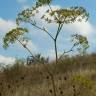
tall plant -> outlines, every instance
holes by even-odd
[[[54,42],[54,46],[56,61],[56,65],[58,61],[58,59],[60,59],[64,54],[65,53],[72,51],[73,48],[77,45],[81,44],[82,45],[83,43],[83,49],[84,47],[86,50],[88,46],[88,42],[87,39],[83,36],[78,35],[78,34],[72,36],[76,39],[77,39],[75,43],[72,47],[71,50],[66,51],[68,52],[63,52],[63,53],[59,58],[58,56],[57,43],[58,37],[60,34],[62,28],[64,24],[68,24],[73,23],[78,20],[78,21],[82,21],[82,19],[83,19],[87,20],[89,15],[83,7],[75,7],[65,8],[53,9],[51,6],[53,0],[37,0],[36,4],[32,8],[28,8],[19,13],[16,19],[17,28],[13,29],[6,34],[3,41],[4,41],[4,48],[7,48],[8,47],[10,43],[14,43],[17,39],[23,46],[23,47],[27,49],[31,54],[32,55],[33,55],[27,47],[27,46],[22,43],[19,39],[19,37],[26,33],[27,32],[29,31],[25,28],[20,27],[20,25],[22,22],[31,24],[33,26],[39,30],[46,32],[47,36],[48,34],[49,36]],[[36,20],[34,20],[34,16],[38,13],[39,13],[40,10],[38,9],[42,6],[48,6],[49,8],[41,17],[41,19],[45,20],[49,25],[52,23],[54,23],[58,25],[57,30],[55,36],[56,37],[52,36],[52,35],[48,30],[48,29],[37,24]],[[86,46],[86,48],[85,48],[85,44]],[[77,36],[78,38],[75,37]],[[78,44],[77,42],[78,40]],[[82,44],[81,42],[82,40]]]
[[[44,31],[50,38],[51,39],[54,41],[54,48],[56,60],[56,64],[57,64],[59,60],[63,57],[64,54],[69,52],[72,51],[75,46],[81,46],[81,49],[85,50],[89,47],[88,42],[86,37],[82,36],[77,34],[73,35],[72,36],[73,39],[72,40],[74,43],[70,50],[66,51],[64,51],[59,57],[58,55],[57,44],[58,36],[60,35],[61,29],[62,29],[64,24],[68,24],[73,23],[76,21],[82,21],[82,19],[88,20],[88,17],[89,15],[86,10],[82,7],[75,7],[65,8],[53,9],[51,5],[54,0],[37,0],[36,5],[35,3],[34,7],[28,8],[19,13],[16,19],[17,28],[13,29],[7,33],[6,34],[4,38],[3,39],[3,47],[5,48],[9,47],[10,43],[12,44],[16,42],[17,41],[31,54],[33,58],[39,62],[32,53],[26,45],[27,43],[26,44],[22,43],[21,38],[25,33],[28,33],[28,30],[27,29],[22,27],[21,24],[22,22],[26,24],[27,23],[31,24],[33,26],[39,30]],[[34,16],[40,11],[39,8],[43,6],[47,6],[50,7],[46,11],[40,18],[44,20],[50,25],[50,24],[55,23],[57,26],[58,24],[57,30],[55,36],[52,35],[51,32],[48,31],[48,29],[37,24],[36,20],[34,20]],[[46,66],[44,63],[44,66],[49,74],[51,78],[53,88],[54,96],[56,96],[56,91],[54,77],[52,73],[50,71]],[[26,42],[28,42],[27,39]],[[23,40],[25,40],[24,38]]]

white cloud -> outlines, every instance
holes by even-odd
[[[24,41],[22,41],[22,44],[28,47],[31,52],[34,53],[38,51],[38,49],[36,45],[30,40],[28,42]]]
[[[2,44],[2,39],[7,32],[11,30],[11,29],[16,27],[16,25],[14,21],[10,20],[6,20],[2,18],[0,18],[0,44]]]
[[[41,17],[48,9],[51,9],[47,6],[43,6],[38,8],[39,12],[39,16],[41,13]],[[60,6],[56,5],[53,5],[51,6],[52,10],[60,9]]]
[[[3,32],[7,32],[13,28],[17,26],[16,25],[14,21],[9,20],[5,20],[1,18],[0,19],[0,33]]]
[[[3,64],[8,65],[9,64],[13,64],[14,63],[16,59],[12,57],[9,57],[0,55],[0,63]]]
[[[86,21],[79,22],[77,21],[72,24],[64,25],[64,29],[70,31],[71,32],[75,32],[85,36],[89,36],[93,31],[94,33],[95,28],[93,26],[89,21],[85,22]]]
[[[38,50],[37,46],[31,41],[29,41],[28,44],[28,48],[31,48],[32,53],[33,52],[37,52]]]
[[[45,57],[49,57],[50,60],[54,60],[55,58],[55,50],[53,49],[49,49],[51,50],[47,50],[49,51],[45,53],[44,54]],[[58,54],[58,56],[60,56],[62,52],[59,51]]]

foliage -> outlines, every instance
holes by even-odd
[[[74,76],[73,79],[73,84],[74,82],[73,87],[74,95],[76,96],[80,95],[81,96],[85,96],[87,92],[88,96],[89,96],[93,95],[93,91],[92,93],[93,87],[93,81],[92,83],[91,79],[88,78],[88,77],[80,75],[76,75],[78,76]]]
[[[60,63],[56,65],[52,63],[52,62],[46,65],[47,67],[51,69],[56,68],[53,66],[57,66],[56,73],[53,73],[57,90],[56,89],[57,96],[63,96],[61,95],[68,96],[96,96],[96,72],[95,67],[96,69],[96,64],[93,63],[96,62],[96,54],[89,54],[91,55],[82,56],[84,57],[80,56],[72,57],[68,59],[68,57],[64,59],[63,58],[62,65],[61,67],[61,63]],[[32,65],[32,66],[23,65],[21,61],[16,61],[16,62],[13,66],[9,67],[6,66],[6,70],[5,68],[4,71],[0,72],[0,92],[1,96],[16,96],[18,93],[18,96],[21,96],[23,93],[23,96],[38,96],[36,95],[43,96],[41,95],[48,96],[53,96],[53,91],[51,83],[50,77],[47,72],[47,71],[41,64],[37,64],[37,66]],[[75,91],[75,95],[73,94]],[[86,65],[82,65],[83,64],[84,64]],[[29,93],[30,95],[27,94]],[[85,66],[85,68],[83,67]],[[66,72],[65,70],[66,68]],[[93,77],[94,75],[94,79]],[[77,64],[74,64],[75,63]]]
[[[28,8],[24,10],[19,13],[16,19],[16,22],[17,26],[22,26],[20,25],[22,22],[29,23],[33,26],[39,30],[46,32],[54,42],[54,47],[56,58],[56,65],[58,61],[58,55],[57,44],[57,40],[63,26],[65,24],[73,23],[78,20],[78,21],[82,21],[82,19],[86,19],[84,20],[87,21],[89,16],[88,12],[82,7],[77,7],[79,6],[66,8],[53,9],[51,6],[51,4],[53,0],[37,0],[35,5],[33,6],[35,7]],[[50,23],[57,23],[58,25],[58,26],[55,37],[51,35],[51,34],[48,30],[47,31],[45,27],[42,27],[38,26],[38,25],[35,19],[34,18],[35,15],[39,13],[39,7],[44,6],[46,6],[44,5],[49,6],[49,8],[41,17],[41,21],[42,19],[46,21],[47,21],[48,25]],[[7,48],[9,45],[9,43],[15,43],[13,42],[17,40],[15,39],[18,39],[20,35],[22,35],[28,31],[26,30],[22,28],[23,29],[18,29],[18,27],[14,30],[10,31],[5,35],[4,40],[4,48]],[[85,36],[76,35],[78,34],[74,35],[75,39],[79,39],[75,42],[79,43],[77,45],[76,43],[74,47],[81,44],[82,48],[85,50],[89,47],[88,44],[87,38],[83,37]],[[26,47],[27,51],[28,51],[33,55],[31,51]],[[20,33],[22,32],[18,32],[16,33],[17,30],[22,31],[23,31],[23,34]],[[64,53],[60,56],[61,58],[63,54],[64,56],[65,51]],[[81,43],[81,39],[83,40]],[[23,45],[22,42],[21,44]],[[15,33],[15,37],[14,35]],[[23,47],[25,47],[24,45]],[[68,52],[70,52],[69,50]]]
[[[41,56],[41,54],[37,54],[34,56],[35,58],[33,58],[32,56],[30,56],[27,58],[27,65],[38,64],[40,62],[40,63],[48,63],[49,62],[49,59],[42,56]],[[38,61],[40,61],[38,62]]]
[[[81,35],[75,34],[76,35],[72,35],[72,43],[73,41],[75,45],[80,47],[77,48],[77,49],[79,52],[84,53],[87,51],[85,50],[89,48],[89,46],[87,38]]]
[[[64,24],[73,23],[77,20],[80,21],[82,21],[82,20],[84,17],[87,21],[88,17],[88,14],[84,8],[82,7],[72,7],[68,8],[65,8],[67,9],[62,8],[51,11],[48,11],[47,9],[46,13],[49,13],[47,15],[49,14],[52,19],[49,19],[48,16],[45,15],[44,14],[42,18],[46,19],[44,20],[47,21],[49,24],[49,22],[52,23],[50,22],[61,23],[66,23]]]
[[[83,7],[72,7],[68,8],[65,9],[63,8],[52,10],[54,9],[48,9],[42,17],[41,15],[41,19],[43,19],[49,23],[54,23],[52,22],[59,23],[66,23],[64,24],[73,23],[77,20],[80,21],[82,21],[82,19],[83,19],[87,20],[89,16],[89,15]],[[38,13],[39,13],[38,7],[31,7],[33,8],[29,8],[24,10],[20,13],[18,15],[17,20],[16,18],[17,24],[18,24],[23,21],[23,22],[27,22],[32,24],[35,25],[36,23],[33,17]]]
[[[16,42],[15,41],[19,39],[19,37],[28,32],[29,31],[25,28],[19,28],[21,27],[14,29],[13,29],[7,33],[6,34],[4,38],[3,39],[3,44],[4,44],[3,46],[6,50],[7,46],[8,48],[10,43],[12,44]]]
[[[92,88],[92,84],[91,79],[90,81],[87,77],[83,76],[79,76],[81,75],[77,76],[74,76],[73,79],[74,84],[86,86],[84,87],[91,89]]]
[[[53,1],[51,0],[38,0],[36,3],[37,6],[40,6],[49,4]]]
[[[43,64],[43,66],[46,70],[48,75],[47,78],[51,77],[50,78],[51,83],[52,87],[52,90],[50,91],[53,96],[57,96],[57,92],[56,91],[57,89],[55,79],[56,81],[56,77],[54,76],[54,72],[49,70],[48,66],[45,65],[44,58],[42,58],[40,54],[36,56],[33,56],[32,52],[29,49],[26,45],[25,45],[19,40],[20,36],[21,36],[25,35],[23,34],[29,31],[28,30],[24,28],[20,27],[22,22],[31,24],[33,26],[39,30],[46,32],[47,35],[53,40],[54,48],[56,58],[55,62],[56,60],[55,70],[55,72],[57,68],[56,68],[58,64],[59,60],[58,56],[57,43],[58,37],[64,24],[68,24],[73,23],[76,21],[77,21],[81,22],[83,18],[84,19],[86,20],[84,21],[87,21],[89,16],[88,12],[82,7],[79,7],[75,6],[77,7],[63,8],[55,9],[55,10],[52,8],[50,4],[51,4],[53,0],[37,0],[36,5],[33,6],[33,7],[25,9],[26,10],[21,11],[18,15],[16,19],[17,28],[15,29],[13,29],[6,34],[3,41],[4,45],[4,46],[2,47],[7,48],[11,42],[11,44],[15,43],[16,40],[19,41],[19,42],[23,47],[27,49],[28,52],[32,55],[33,59],[34,60],[42,64]],[[40,18],[46,21],[47,21],[48,24],[53,23],[57,24],[58,25],[55,36],[51,35],[51,34],[48,30],[47,31],[45,27],[42,27],[39,25],[38,24],[34,18],[36,15],[37,14],[39,13],[39,8],[42,6],[48,6],[49,8]],[[72,48],[78,45],[81,45],[84,50],[85,50],[89,47],[88,44],[87,38],[86,38],[83,36],[76,34],[77,35],[73,35],[73,42],[75,42],[75,43],[71,49],[71,50],[68,51],[61,54],[60,59],[64,54],[64,53],[68,53],[68,52],[72,51]]]

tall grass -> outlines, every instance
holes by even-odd
[[[55,86],[57,96],[96,96],[96,54],[87,54],[86,56],[82,56],[66,57],[59,61],[57,65],[52,62],[49,63],[51,64],[46,64],[47,67],[53,75],[54,76]],[[16,63],[9,67],[4,68],[3,71],[0,72],[0,96],[54,96],[54,95],[51,78],[44,66],[41,64],[33,64],[29,66],[30,65],[26,65],[22,62],[18,61]]]

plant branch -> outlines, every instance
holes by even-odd
[[[58,60],[60,60],[64,55],[65,54],[73,51],[73,50],[76,45],[75,43],[70,49],[71,50],[65,51],[61,54],[61,55]]]
[[[60,32],[62,28],[64,23],[61,24],[59,23],[57,32],[55,37],[55,41],[57,39]]]
[[[54,37],[44,28],[42,28],[38,26],[31,22],[30,21],[31,25],[32,25],[37,28],[45,32],[50,36],[53,41],[54,39]]]
[[[32,53],[27,46],[22,43],[18,38],[17,40],[26,50],[27,48],[27,51],[31,54],[33,58],[35,58]]]
[[[60,32],[63,26],[64,25],[59,23],[56,35],[54,41],[55,50],[56,62],[57,65],[58,61],[58,56],[57,43],[57,39]]]
[[[54,40],[55,52],[56,63],[57,65],[58,59],[58,53],[57,46],[57,42]]]
[[[49,3],[48,5],[50,9],[52,13],[53,11],[51,7]],[[55,18],[59,21],[60,21],[57,17],[55,14]]]
[[[25,45],[17,38],[16,39],[28,52],[29,52],[34,59],[35,59],[34,55],[32,53],[29,48]],[[14,37],[17,37],[15,35],[17,34],[14,34]]]

